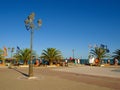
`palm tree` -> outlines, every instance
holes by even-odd
[[[8,52],[12,53],[11,54],[11,58],[13,58],[13,53],[15,48],[13,46],[12,48],[8,47]]]
[[[0,50],[0,60],[5,60],[4,59],[4,57],[3,52],[4,52],[1,48]],[[3,61],[3,62],[4,62],[5,61]]]
[[[3,51],[4,50],[0,49],[0,59],[4,58],[3,57]]]
[[[50,65],[52,65],[54,60],[61,60],[62,58],[61,51],[57,50],[55,49],[57,48],[47,48],[47,50],[43,50],[42,55],[41,53],[41,58],[45,58],[43,59],[48,60]]]
[[[15,57],[19,60],[24,60],[24,64],[27,64],[28,62],[29,59],[30,61],[30,56],[31,50],[27,48],[22,50],[21,50],[13,56]]]
[[[29,61],[31,57],[29,56],[31,56],[30,53],[31,55],[31,50],[27,48],[22,50],[21,49],[13,56],[18,60],[24,60],[24,64],[27,65],[28,63],[28,59]],[[36,56],[36,52],[34,50],[32,53],[32,56]]]
[[[115,58],[119,60],[120,60],[120,49],[116,49],[118,50],[114,50],[116,51],[112,53],[114,54],[113,57]]]
[[[108,55],[109,51],[106,47],[103,47],[99,46],[101,47],[96,47],[93,49],[92,49],[90,53],[96,57],[99,61],[99,66],[101,64],[102,60],[103,59],[107,57],[109,57],[109,53]]]
[[[14,47],[12,47],[11,50],[11,59],[14,51]]]

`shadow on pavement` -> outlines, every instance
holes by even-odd
[[[27,77],[29,77],[29,75],[18,70],[19,69],[13,68],[12,69],[14,70]]]
[[[120,69],[115,69],[117,70],[111,70],[114,72],[120,72]]]

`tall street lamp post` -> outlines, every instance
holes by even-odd
[[[74,51],[76,50],[72,49],[73,55],[73,60],[74,58]]]
[[[31,13],[26,19],[24,22],[25,22],[25,26],[27,30],[29,30],[31,34],[30,37],[30,51],[31,49],[30,58],[29,71],[29,77],[33,77],[33,69],[32,56],[33,40],[33,34],[35,29],[39,29],[42,24],[42,21],[39,19],[37,22],[37,24],[39,25],[35,26],[34,21],[35,13]]]

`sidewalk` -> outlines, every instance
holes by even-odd
[[[24,67],[19,67],[15,69],[8,69],[7,67],[1,68],[0,66],[0,78],[1,76],[0,83],[0,90],[89,90],[119,90],[120,86],[119,79],[105,78],[104,77],[102,78],[88,76],[84,75],[80,75],[79,74],[91,74],[94,73],[94,75],[101,72],[104,73],[108,71],[108,74],[111,74],[110,70],[115,70],[119,68],[113,69],[114,68],[109,68],[95,67],[85,66],[81,66],[77,67],[62,67],[54,68],[42,67],[34,68],[34,75],[38,77],[38,79],[36,79],[30,80],[23,77],[24,76],[28,73],[28,68]],[[60,71],[73,72],[75,72],[73,73],[69,73],[59,72]],[[114,72],[114,75],[117,76],[116,73],[118,73],[119,76],[120,74],[119,72],[117,72],[111,71]],[[75,73],[80,73],[78,74],[74,74]],[[56,70],[60,70],[58,71],[54,71]],[[117,83],[117,88],[116,86]],[[103,82],[104,80],[104,84]]]
[[[118,66],[114,67],[116,66],[112,67],[103,67],[89,66],[76,66],[78,67],[73,66],[75,67],[71,67],[59,68],[53,70],[56,70],[61,71],[74,73],[83,74],[92,75],[99,76],[112,77],[116,78],[120,78],[120,67]]]

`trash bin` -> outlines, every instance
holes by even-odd
[[[11,69],[11,63],[8,63],[8,68]]]

